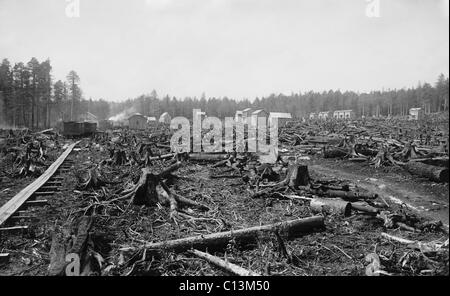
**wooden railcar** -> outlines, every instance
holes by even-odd
[[[71,121],[69,122],[64,122],[63,125],[63,129],[62,133],[64,136],[71,137],[78,137],[87,136],[91,135],[95,133],[97,129],[97,123],[93,122],[77,122]]]

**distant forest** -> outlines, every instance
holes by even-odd
[[[57,121],[79,120],[81,115],[89,112],[97,116],[98,120],[107,119],[112,115],[138,112],[144,115],[158,117],[164,112],[168,112],[172,116],[184,116],[188,118],[192,118],[192,109],[199,108],[212,116],[225,117],[234,116],[236,110],[240,110],[250,107],[254,109],[264,109],[268,111],[289,112],[296,118],[306,117],[311,112],[351,109],[355,111],[356,115],[374,116],[400,116],[407,115],[410,108],[415,107],[422,107],[426,114],[449,110],[449,79],[442,74],[432,83],[420,83],[415,87],[407,89],[402,89],[375,91],[368,93],[358,93],[351,91],[308,92],[285,94],[272,94],[267,97],[257,98],[253,101],[245,100],[236,100],[228,97],[214,98],[207,98],[205,94],[198,98],[194,97],[178,98],[167,95],[160,97],[154,89],[149,95],[142,95],[134,99],[128,99],[122,102],[109,102],[105,99],[86,99],[83,95],[79,75],[74,71],[70,71],[63,80],[56,80],[52,77],[50,60],[39,62],[36,58],[32,58],[27,64],[20,62],[12,65],[7,59],[3,59],[0,68],[0,125],[35,128],[47,128],[55,125]]]
[[[142,95],[137,98],[111,104],[111,110],[115,115],[128,109],[149,116],[157,117],[163,112],[168,112],[172,116],[182,116],[192,118],[192,109],[199,108],[207,114],[221,118],[234,116],[235,112],[249,107],[254,110],[261,109],[271,112],[288,112],[297,118],[306,117],[312,112],[343,110],[352,109],[357,116],[385,116],[389,115],[396,116],[403,116],[408,114],[411,107],[422,107],[425,113],[431,113],[449,110],[449,79],[441,73],[434,84],[427,83],[419,84],[413,88],[396,90],[374,91],[367,93],[358,93],[351,91],[343,92],[339,91],[293,93],[289,95],[281,94],[272,94],[267,97],[257,98],[252,102],[248,100],[235,100],[227,97],[217,98],[207,98],[204,94],[199,98],[187,97],[181,100],[175,97],[165,96],[160,98],[155,90],[150,95]]]

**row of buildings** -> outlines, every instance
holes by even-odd
[[[247,109],[236,111],[235,118],[237,120],[242,120],[243,123],[249,125],[257,126],[258,119],[263,118],[265,119],[268,125],[270,125],[275,117],[278,119],[278,124],[283,125],[287,120],[292,119],[291,113],[271,112],[269,113],[263,109],[255,110],[254,111],[250,108]],[[139,113],[136,113],[128,118],[127,124],[120,124],[123,125],[127,125],[131,129],[146,129],[150,125],[157,122],[155,117],[147,117]],[[169,114],[166,112],[160,116],[158,123],[170,124],[171,118]],[[204,111],[196,115],[201,117],[206,115]]]
[[[309,118],[310,119],[320,119],[325,120],[330,118],[341,119],[351,119],[355,117],[355,113],[351,110],[338,110],[334,111],[327,111],[315,113],[310,113]]]
[[[310,113],[309,118],[310,119],[316,119],[325,120],[333,118],[336,119],[352,119],[356,117],[354,111],[352,110],[339,110],[335,111],[326,111],[315,113]],[[408,119],[411,120],[418,120],[422,118],[424,113],[422,109],[420,108],[412,108],[409,110],[409,114]]]
[[[157,123],[170,124],[171,120],[170,113],[166,112],[161,115],[158,120],[154,117],[148,117],[138,113],[133,114],[126,121],[116,121],[104,120],[99,122],[94,114],[88,113],[83,114],[81,120],[88,122],[94,122],[98,123],[100,129],[107,129],[116,126],[127,126],[131,129],[145,129],[153,124]],[[235,120],[242,120],[243,123],[248,125],[257,126],[259,118],[264,118],[269,126],[273,119],[277,118],[280,126],[285,124],[288,120],[292,119],[291,113],[273,112],[269,113],[263,109],[253,110],[250,107],[245,109],[236,111],[235,116]],[[355,113],[351,110],[338,110],[336,111],[327,111],[315,113],[310,113],[309,119],[316,119],[325,120],[333,118],[336,119],[351,119],[355,118]],[[422,118],[423,114],[423,110],[420,108],[411,108],[409,118],[411,120],[418,120]],[[205,112],[201,112],[200,116],[206,116]]]
[[[171,120],[171,116],[168,112],[164,112],[159,118],[159,120],[156,119],[156,117],[148,117],[143,115],[139,113],[136,113],[132,115],[128,118],[128,125],[130,129],[145,129],[149,126],[153,124],[156,124],[157,122],[165,124],[170,124]]]
[[[258,122],[258,118],[264,118],[267,120],[267,124],[270,125],[273,119],[276,118],[278,119],[278,124],[283,125],[287,121],[292,118],[291,113],[273,112],[269,113],[263,109],[259,109],[254,111],[250,108],[245,109],[236,111],[235,118],[236,121],[241,119],[244,124],[256,126]]]

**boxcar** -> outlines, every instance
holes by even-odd
[[[70,122],[64,122],[63,125],[63,135],[66,136],[70,136],[74,137],[78,136],[82,136],[84,132],[84,126],[82,122],[76,122],[72,121]]]
[[[87,136],[91,135],[95,133],[97,129],[97,123],[93,122],[76,122],[72,121],[70,122],[64,122],[63,125],[63,129],[62,133],[64,136],[73,137],[78,137]]]
[[[97,123],[93,122],[83,122],[84,129],[83,134],[84,135],[91,135],[95,133],[97,129]]]

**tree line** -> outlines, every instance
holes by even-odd
[[[59,121],[82,120],[82,115],[89,112],[97,116],[98,120],[106,119],[113,115],[124,113],[140,113],[146,116],[158,117],[164,112],[168,112],[172,117],[177,116],[192,117],[193,108],[201,109],[211,116],[216,116],[221,118],[234,116],[236,110],[242,110],[246,108],[259,109],[264,109],[270,112],[288,112],[297,118],[307,117],[312,112],[352,109],[357,116],[404,116],[408,114],[411,107],[422,107],[426,114],[449,110],[449,78],[441,74],[434,83],[420,83],[415,87],[404,89],[374,91],[367,93],[360,93],[351,91],[303,92],[284,94],[273,94],[253,100],[237,100],[226,97],[207,97],[203,93],[200,98],[194,97],[177,98],[169,96],[159,97],[155,90],[148,94],[120,102],[108,102],[102,99],[97,100],[85,99],[80,84],[80,78],[75,71],[70,71],[63,81],[58,79],[55,83],[51,73],[52,67],[49,59],[39,62],[35,57],[25,64],[21,62],[12,65],[7,59],[3,59],[0,68],[0,125],[35,128],[47,128],[53,126]]]
[[[213,97],[207,99],[204,93],[200,98],[188,97],[181,99],[167,95],[160,99],[155,89],[149,95],[142,95],[134,99],[129,99],[120,103],[112,103],[111,110],[114,115],[127,110],[132,110],[147,116],[159,117],[162,112],[168,112],[172,116],[183,116],[191,119],[193,109],[198,107],[210,115],[222,118],[233,116],[237,110],[242,110],[246,108],[261,109],[271,112],[288,112],[297,118],[307,117],[312,112],[343,110],[352,109],[357,116],[408,116],[410,108],[418,107],[423,108],[425,113],[433,113],[449,110],[449,79],[441,73],[434,84],[426,83],[419,83],[415,88],[375,91],[367,93],[359,93],[351,91],[337,91],[293,93],[289,95],[281,94],[272,94],[266,97],[257,98],[252,102],[248,100],[234,100],[227,97],[217,98]]]
[[[80,78],[76,72],[72,70],[67,75],[64,80],[58,80],[54,82],[51,72],[52,68],[49,58],[41,63],[34,56],[28,63],[19,62],[12,65],[7,59],[3,59],[0,65],[0,125],[17,127],[40,128],[48,128],[55,125],[59,121],[80,120],[81,116],[87,112],[94,114],[100,119],[106,119],[109,115],[109,103],[103,99],[97,100],[85,99],[80,84]]]

